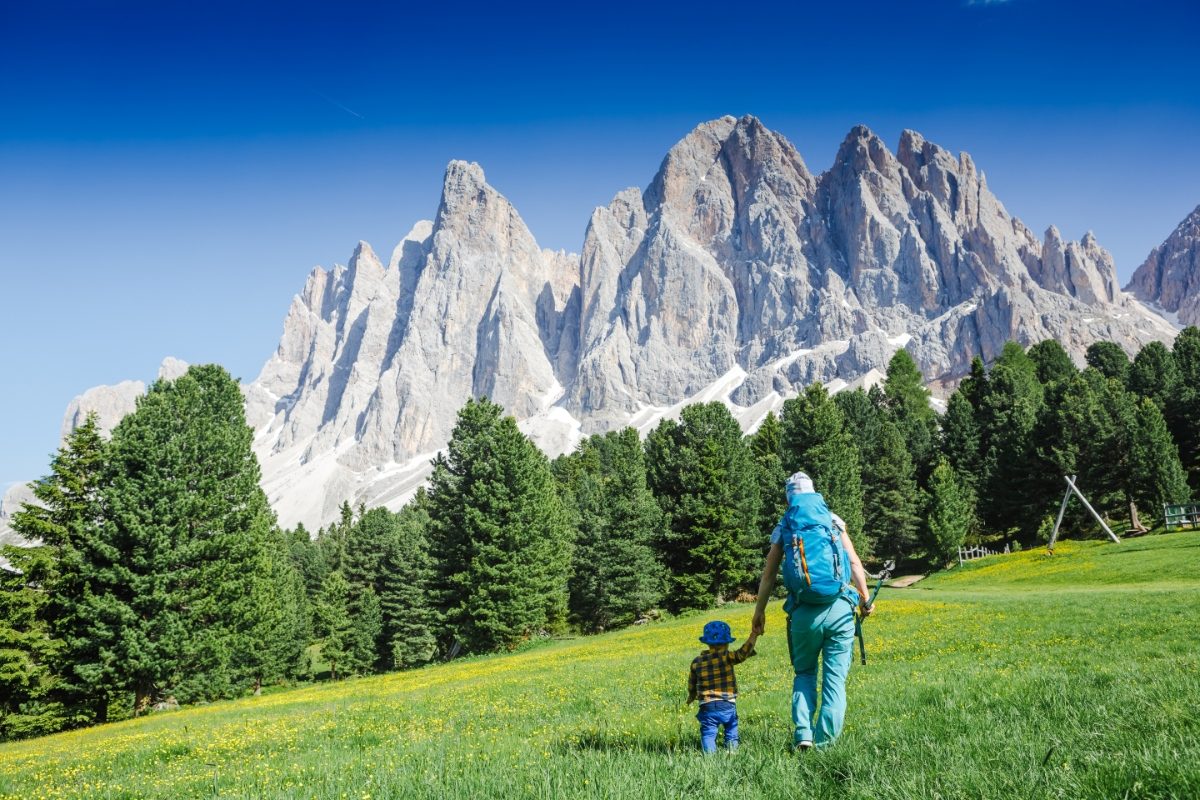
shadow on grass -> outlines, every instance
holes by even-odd
[[[666,755],[673,755],[696,749],[687,744],[666,737],[658,738],[637,737],[592,731],[583,733],[571,739],[559,740],[555,746],[561,752],[604,752],[627,753],[636,752]]]
[[[681,741],[666,735],[660,737],[633,736],[597,731],[589,731],[568,739],[560,739],[555,744],[555,749],[562,753],[599,752],[624,753],[643,753],[669,756],[695,754],[701,754],[698,737]],[[785,744],[781,738],[778,743],[767,744],[767,750],[789,756],[794,754],[789,737]],[[762,743],[742,741],[742,749],[761,752]]]
[[[1156,540],[1133,538],[1132,544],[1129,539],[1123,540],[1121,549],[1099,550],[1094,554],[1098,557],[1105,557],[1119,555],[1139,554],[1152,551],[1171,551],[1187,549],[1200,549],[1200,538],[1192,537],[1181,537],[1180,539],[1166,543]]]

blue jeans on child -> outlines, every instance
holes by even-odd
[[[717,750],[716,740],[718,726],[724,726],[724,745],[729,750],[736,750],[739,742],[738,731],[738,717],[735,703],[726,701],[711,701],[700,705],[697,717],[700,725],[701,747],[704,752],[711,753]]]

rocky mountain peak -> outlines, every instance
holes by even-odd
[[[865,125],[859,124],[852,128],[844,139],[839,148],[831,171],[859,174],[879,173],[892,181],[897,178],[898,162],[881,138]]]
[[[1150,253],[1146,260],[1135,272],[1126,289],[1142,300],[1154,304],[1186,325],[1200,325],[1200,205],[1181,222],[1164,242]]]
[[[1033,265],[1029,272],[1042,287],[1054,292],[1068,295],[1089,304],[1118,302],[1120,294],[1115,265],[1110,253],[1100,246],[1093,233],[1089,230],[1079,242],[1065,242],[1056,226],[1051,225],[1045,233],[1040,261]]]
[[[553,454],[571,448],[581,434],[629,424],[644,431],[688,402],[722,400],[748,428],[814,380],[838,390],[880,373],[897,348],[906,347],[928,377],[949,384],[965,373],[973,355],[994,358],[1007,340],[1057,339],[1076,359],[1097,339],[1111,339],[1132,352],[1147,341],[1172,339],[1174,328],[1117,289],[1111,257],[1090,233],[1073,243],[1052,226],[1041,239],[1005,210],[968,154],[953,154],[912,130],[902,132],[894,153],[866,125],[851,128],[830,167],[815,177],[793,145],[753,116],[727,116],[698,125],[669,150],[646,189],[628,188],[591,214],[579,255],[542,249],[511,203],[490,184],[478,163],[450,161],[434,217],[415,224],[384,264],[368,244],[360,242],[345,266],[313,270],[288,311],[278,349],[244,393],[267,492],[285,526],[302,521],[314,528],[334,518],[343,499],[396,508],[425,480],[431,456],[448,441],[458,408],[470,397],[491,396]],[[1181,320],[1200,294],[1196,251],[1200,237],[1200,207],[1134,276],[1166,307],[1178,301]]]

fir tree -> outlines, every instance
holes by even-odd
[[[1085,356],[1087,364],[1101,373],[1104,377],[1116,380],[1124,386],[1127,382],[1130,363],[1128,356],[1120,346],[1110,341],[1098,341],[1089,346]]]
[[[981,439],[976,410],[972,407],[966,391],[961,389],[950,396],[945,414],[942,419],[941,450],[961,482],[974,492],[977,490],[982,472]]]
[[[1045,387],[1053,383],[1064,381],[1077,374],[1078,370],[1070,356],[1057,340],[1047,339],[1034,345],[1028,350],[1028,355],[1035,365],[1038,379]]]
[[[598,631],[630,623],[661,600],[663,575],[652,545],[662,526],[661,512],[647,486],[644,453],[636,430],[628,428],[584,439],[574,454],[561,460],[559,467],[560,480],[574,499],[578,514],[572,577],[569,585],[571,615],[584,630]]]
[[[385,634],[379,596],[383,590],[384,578],[384,562],[391,545],[398,535],[399,519],[385,508],[361,509],[356,521],[346,513],[350,507],[346,503],[343,507],[343,526],[349,521],[349,527],[344,538],[343,557],[343,572],[352,588],[349,612],[358,629],[358,646],[361,653],[366,653],[368,635],[374,635],[369,648],[374,654],[368,661],[376,669],[385,669],[390,659],[392,647]]]
[[[429,599],[429,587],[433,574],[427,532],[429,521],[426,496],[423,489],[396,516],[395,534],[388,540],[381,565],[382,573],[379,589],[382,624],[382,638],[387,649],[387,662],[390,667],[401,669],[419,666],[432,660],[436,651],[434,614]]]
[[[982,357],[974,356],[971,361],[968,376],[961,382],[958,390],[969,404],[978,414],[983,405],[983,401],[987,394],[988,386],[988,376]]]
[[[270,580],[274,517],[259,485],[260,471],[251,447],[253,434],[246,424],[239,385],[218,365],[195,366],[176,381],[157,381],[115,430],[110,449],[113,478],[104,495],[110,522],[106,527],[104,599],[117,638],[111,650],[137,696],[138,710],[154,697],[172,693],[182,702],[226,696],[250,687],[257,679],[245,654],[258,645],[263,623],[259,615],[275,589]]]
[[[747,566],[755,561],[751,544],[758,536],[759,501],[757,476],[738,424],[723,403],[715,402],[684,407],[678,423],[666,419],[646,439],[647,480],[664,514],[664,526],[656,547],[668,571],[667,605],[672,610],[704,608],[749,586],[754,576]]]
[[[348,612],[350,616],[352,629],[348,657],[343,664],[343,671],[358,674],[367,674],[379,668],[381,660],[380,646],[383,629],[383,619],[380,601],[373,586],[361,587],[351,583],[351,592],[348,603]]]
[[[355,648],[355,626],[349,612],[351,587],[340,571],[335,570],[330,572],[324,581],[315,606],[316,632],[319,638],[322,659],[329,665],[330,677],[334,680],[356,673]]]
[[[301,578],[311,613],[311,605],[319,594],[324,581],[330,570],[319,541],[312,538],[303,525],[299,524],[288,536],[288,548],[292,563]]]
[[[1081,479],[1087,479],[1086,488],[1093,506],[1101,513],[1114,516],[1124,516],[1127,512],[1135,528],[1137,523],[1133,490],[1134,452],[1138,436],[1137,398],[1125,389],[1123,383],[1114,378],[1106,378],[1097,370],[1088,368],[1083,375],[1090,385],[1098,407],[1089,434],[1098,447],[1092,447],[1093,454],[1080,459]],[[1087,447],[1081,446],[1081,451],[1087,452]]]
[[[849,534],[861,558],[869,558],[871,551],[871,538],[876,532],[864,531],[863,492],[860,468],[860,452],[846,426],[840,408],[830,399],[822,384],[813,384],[799,397],[784,402],[781,432],[784,470],[790,474],[802,468],[812,478],[818,491],[823,494],[830,509],[841,517],[847,525]]]
[[[1150,398],[1163,412],[1167,407],[1177,389],[1179,381],[1178,367],[1172,354],[1161,342],[1154,341],[1147,344],[1139,351],[1130,368],[1128,376],[1128,389],[1139,397]]]
[[[886,397],[880,389],[873,396],[860,388],[839,392],[831,398],[842,413],[846,429],[851,435],[862,450],[870,449],[867,439],[876,434],[886,405]],[[879,386],[874,386],[871,390],[877,390]]]
[[[37,585],[46,602],[39,604],[38,619],[48,636],[60,643],[54,650],[57,659],[49,665],[55,675],[54,701],[63,704],[66,724],[75,725],[106,721],[108,702],[122,683],[118,669],[102,650],[112,637],[99,623],[93,587],[100,579],[98,572],[104,514],[102,494],[107,481],[106,444],[100,435],[96,415],[92,413],[70,435],[51,463],[51,474],[31,486],[38,503],[24,506],[13,518],[14,530],[28,540],[42,542],[41,557],[27,561],[23,553],[15,556],[28,582]]]
[[[1200,328],[1188,326],[1175,339],[1172,355],[1178,377],[1176,388],[1166,405],[1165,413],[1173,438],[1179,449],[1181,463],[1188,477],[1194,496],[1200,496]]]
[[[946,459],[942,457],[931,475],[930,486],[930,505],[928,525],[930,535],[929,548],[934,565],[943,564],[950,560],[964,541],[972,526],[974,514],[974,502],[969,488],[960,481],[956,472]]]
[[[437,567],[433,588],[441,623],[448,639],[456,639],[474,653],[514,646],[545,629],[561,626],[566,621],[571,542],[569,523],[546,458],[518,429],[515,421],[497,405],[485,399],[468,401],[458,416],[446,457],[436,459],[430,483],[429,502],[431,547]]]
[[[786,510],[787,504],[784,483],[788,476],[782,466],[782,430],[778,417],[769,411],[758,429],[749,439],[749,447],[755,470],[760,500],[757,530],[757,540],[749,549],[754,554],[755,564],[751,565],[751,572],[755,569],[768,545],[770,535]]]
[[[329,571],[344,569],[347,549],[347,541],[351,534],[354,523],[353,511],[349,501],[343,501],[340,510],[339,521],[332,523],[327,528],[320,530],[317,539],[319,549],[325,562],[325,569]]]
[[[1036,366],[1017,343],[1008,342],[988,375],[986,392],[979,411],[981,435],[986,447],[983,456],[984,479],[980,488],[980,512],[985,523],[995,531],[1014,529],[1028,541],[1036,533],[1043,511],[1038,502],[1041,477],[1035,472],[1036,452],[1033,434],[1044,402],[1043,388],[1037,378]]]
[[[256,691],[263,685],[291,681],[300,675],[305,648],[312,637],[312,617],[303,577],[296,568],[289,551],[289,535],[277,530],[272,532],[263,555],[267,562],[256,574],[258,584],[253,590],[254,608],[251,635],[255,646],[234,653],[232,659],[239,674],[249,676]]]
[[[1156,516],[1160,513],[1164,504],[1186,502],[1190,494],[1185,474],[1178,458],[1178,452],[1171,438],[1161,411],[1151,398],[1145,397],[1139,402],[1136,414],[1136,430],[1132,444],[1131,455],[1130,496],[1143,510]]]
[[[1041,471],[1052,476],[1075,475],[1096,456],[1095,446],[1110,434],[1100,424],[1101,409],[1092,382],[1078,373],[1068,378],[1050,385],[1045,392],[1045,401],[1037,426],[1035,436],[1037,453],[1042,464]],[[1060,488],[1056,479],[1054,489]],[[1092,374],[1098,376],[1093,369]]]
[[[924,482],[932,469],[937,439],[937,415],[930,405],[930,391],[924,387],[924,379],[914,360],[906,350],[900,349],[893,356],[888,364],[884,390],[886,407],[897,424],[919,481]]]
[[[69,724],[62,704],[51,699],[56,682],[49,665],[61,662],[62,641],[53,638],[43,617],[48,597],[42,586],[31,585],[27,576],[31,573],[52,574],[52,567],[45,563],[54,559],[47,547],[19,548],[3,547],[3,555],[14,563],[15,569],[0,565],[0,741],[53,733]]]
[[[915,480],[913,464],[898,424],[885,418],[878,422],[878,431],[873,438],[874,450],[864,453],[863,488],[865,528],[875,536],[872,547],[875,555],[912,559],[916,554],[923,501]]]

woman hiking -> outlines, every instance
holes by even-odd
[[[788,595],[783,607],[788,616],[788,647],[794,671],[791,711],[794,728],[794,747],[800,752],[833,744],[843,728],[846,705],[845,685],[852,659],[856,606],[864,619],[872,613],[864,570],[842,519],[832,514],[806,474],[798,471],[785,482],[789,508],[774,530],[760,582],[752,629],[757,636],[765,633],[765,610],[782,563]],[[823,660],[820,713],[813,719],[817,704],[818,659]]]

